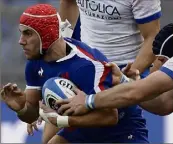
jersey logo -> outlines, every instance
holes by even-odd
[[[42,78],[43,74],[43,71],[42,66],[38,72],[39,76],[41,76]]]
[[[131,133],[128,137],[129,140],[132,140],[133,139],[133,135]]]

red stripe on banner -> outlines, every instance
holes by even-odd
[[[83,49],[78,46],[77,48],[84,54],[90,58],[95,61],[97,61],[103,64],[104,68],[104,70],[103,74],[100,79],[99,85],[98,85],[101,90],[105,90],[104,83],[105,80],[107,76],[111,70],[111,68],[107,67],[105,67],[105,64],[108,62],[102,62],[94,59],[94,57],[89,53]]]

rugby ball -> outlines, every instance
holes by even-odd
[[[66,79],[58,77],[53,77],[55,78],[51,78],[47,80],[44,84],[42,88],[42,93],[43,101],[45,104],[53,109],[57,110],[58,108],[58,106],[55,106],[55,101],[61,99],[65,99],[70,98],[76,95],[75,94],[73,91],[73,90],[76,86],[70,81]]]

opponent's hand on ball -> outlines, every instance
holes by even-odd
[[[58,110],[59,115],[60,114],[67,115],[81,115],[86,113],[90,111],[86,106],[85,102],[86,94],[82,91],[80,91],[80,90],[76,88],[77,89],[74,89],[75,94],[76,92],[76,96],[74,96],[74,97],[70,99],[66,99],[58,100],[56,102],[57,105],[61,105]]]
[[[3,86],[3,89],[2,87],[0,94],[1,92],[1,98],[8,106],[8,107],[14,111],[17,111],[15,112],[19,111],[25,107],[26,98],[24,94],[21,90],[21,89],[18,88],[16,84],[8,83],[7,85]]]

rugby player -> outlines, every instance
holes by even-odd
[[[74,28],[80,13],[81,31],[81,41],[84,42],[90,46],[99,49],[111,62],[115,62],[121,68],[129,62],[133,62],[132,68],[138,69],[141,75],[145,71],[151,65],[155,58],[152,52],[152,43],[154,39],[160,28],[159,21],[161,14],[160,0],[154,0],[150,1],[142,0],[127,0],[123,1],[117,0],[111,1],[113,0],[61,0],[59,10],[62,21],[68,19]],[[147,72],[141,76],[143,77],[148,73]]]
[[[41,88],[45,82],[50,78],[58,76],[70,79],[74,84],[86,93],[89,94],[95,93],[112,86],[112,74],[110,68],[106,68],[104,63],[108,62],[107,58],[96,49],[92,49],[84,43],[71,39],[63,39],[61,35],[60,24],[61,20],[55,8],[50,5],[44,4],[40,4],[28,7],[20,18],[20,23],[19,28],[21,35],[19,42],[23,47],[24,54],[28,60],[26,66],[25,73],[27,86],[24,92],[19,89],[16,84],[6,84],[1,91],[2,98],[7,105],[18,114],[18,117],[23,121],[30,123],[34,122],[39,117],[39,100],[41,100]],[[50,142],[54,143],[71,142],[87,143],[92,142],[126,142],[131,143],[148,142],[147,138],[148,132],[145,126],[145,121],[142,116],[140,111],[137,106],[126,109],[122,109],[118,111],[123,114],[119,119],[117,109],[106,109],[94,111],[86,115],[79,118],[74,116],[57,116],[57,127],[77,127],[74,129],[63,128],[58,133]],[[62,122],[62,119],[67,122]],[[102,128],[103,126],[107,127]]]

